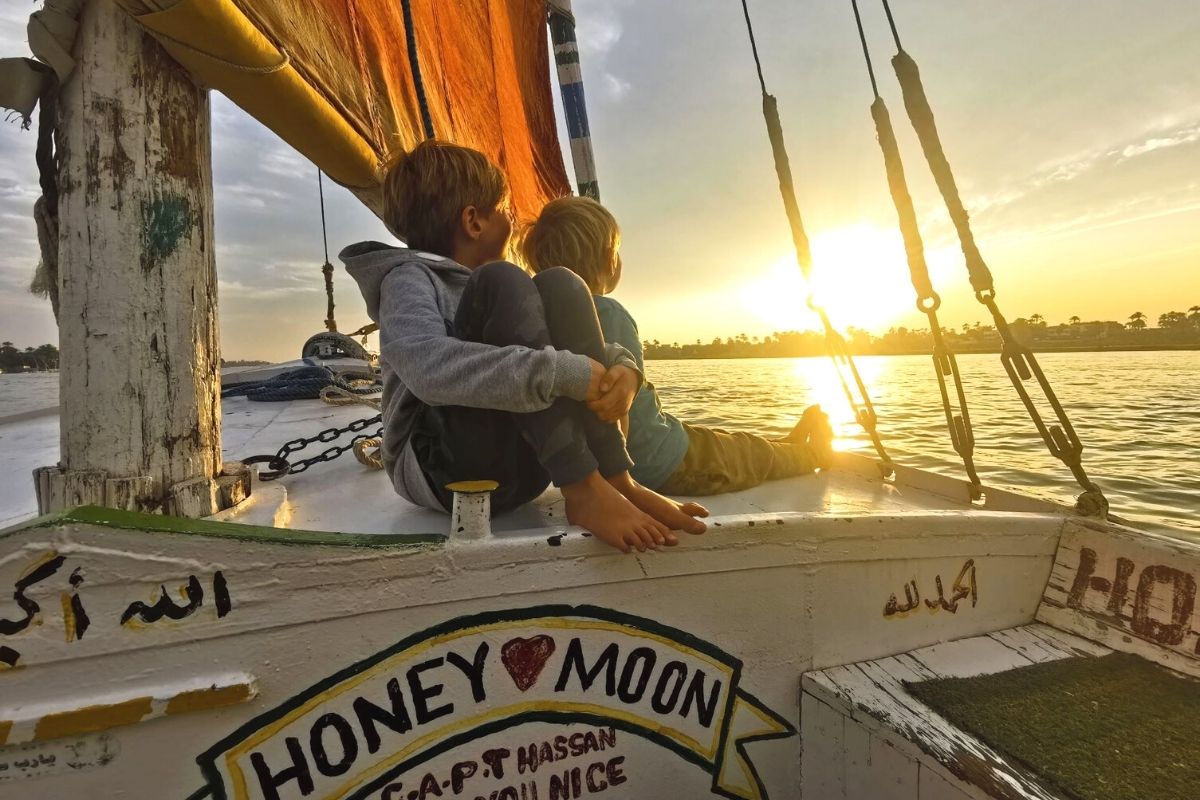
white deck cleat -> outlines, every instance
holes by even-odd
[[[476,541],[492,537],[490,495],[500,486],[496,481],[481,480],[479,481],[462,481],[449,484],[445,487],[454,493],[450,540],[461,541],[469,540]]]

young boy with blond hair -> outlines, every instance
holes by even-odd
[[[626,429],[628,449],[634,461],[632,476],[641,484],[669,495],[702,496],[747,489],[767,481],[812,472],[819,466],[827,466],[831,456],[832,430],[818,405],[807,409],[791,433],[783,439],[771,440],[754,434],[687,425],[664,411],[652,384],[647,383],[637,394],[622,425]],[[577,273],[591,290],[605,339],[622,345],[634,355],[638,369],[643,370],[642,348],[635,320],[621,304],[607,295],[615,289],[621,277],[620,230],[612,213],[590,198],[566,197],[550,202],[533,224],[524,231],[520,244],[522,259],[536,275],[565,266]]]
[[[383,462],[397,492],[415,504],[446,511],[453,498],[446,485],[463,480],[496,480],[500,485],[491,502],[496,513],[511,509],[537,497],[551,481],[562,489],[568,520],[625,552],[678,543],[673,530],[703,533],[706,510],[695,504],[681,505],[638,484],[628,472],[632,464],[616,421],[626,413],[643,379],[634,361],[623,348],[605,344],[588,287],[569,270],[549,270],[534,278],[505,259],[512,231],[507,182],[499,170],[478,151],[430,139],[400,159],[389,171],[384,182],[384,221],[409,247],[363,242],[343,249],[340,256],[362,291],[370,317],[380,325],[380,362],[383,381]]]

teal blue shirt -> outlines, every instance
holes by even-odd
[[[629,431],[627,449],[635,464],[631,472],[635,480],[651,489],[658,489],[681,463],[688,448],[687,436],[680,421],[663,410],[658,396],[652,384],[647,382],[636,396],[629,413]],[[606,342],[620,344],[631,353],[644,374],[643,350],[636,322],[621,304],[609,297],[599,296],[593,298]]]

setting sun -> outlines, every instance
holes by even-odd
[[[872,330],[883,329],[914,307],[914,293],[909,279],[903,244],[898,230],[887,230],[868,224],[858,224],[819,232],[812,237],[814,295],[818,303],[824,306],[839,328],[852,326]],[[744,307],[778,330],[802,330],[819,328],[818,318],[805,306],[809,291],[792,254],[777,258],[758,279],[748,282],[739,294]],[[946,262],[930,253],[930,270],[936,285],[945,270]]]

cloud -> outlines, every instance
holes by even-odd
[[[1186,123],[1178,124],[1171,129],[1154,129],[1148,130],[1136,137],[1063,160],[1044,170],[1030,181],[1035,188],[1051,184],[1071,181],[1094,170],[1146,155],[1154,152],[1200,141],[1200,120],[1193,120]]]
[[[598,76],[602,99],[611,102],[617,102],[625,98],[632,88],[632,82],[618,74],[611,64],[624,35],[622,12],[631,5],[631,0],[586,0],[575,4],[575,12],[578,23],[579,46],[581,61],[586,74]]]
[[[1156,151],[1175,147],[1200,141],[1200,122],[1191,127],[1176,131],[1166,136],[1155,136],[1147,139],[1141,143],[1128,145],[1121,150],[1121,159],[1130,159]]]
[[[1194,182],[1181,182],[1178,177],[1189,174],[1187,165],[1200,161],[1200,152],[1192,153],[1186,148],[1200,144],[1200,119],[1181,122],[1173,120],[1170,128],[1149,128],[1135,136],[1048,161],[1028,173],[990,192],[964,195],[964,203],[971,213],[977,231],[1019,237],[1057,237],[1190,211],[1200,199],[1200,187]],[[931,241],[938,242],[955,238],[944,206],[939,199],[920,218],[932,228]]]
[[[298,284],[290,285],[268,285],[254,286],[235,280],[218,280],[219,295],[223,301],[236,299],[241,301],[252,300],[281,300],[299,295],[316,294],[324,289],[313,283],[302,285]]]
[[[606,72],[602,74],[604,89],[608,98],[615,101],[621,100],[632,88],[632,84],[628,81],[623,80],[610,73]]]

